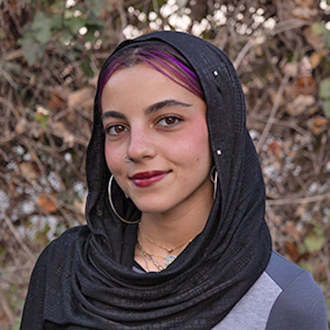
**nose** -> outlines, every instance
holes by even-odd
[[[155,157],[157,150],[151,135],[145,128],[131,128],[130,139],[127,154],[130,159],[135,162],[139,162],[145,159]]]

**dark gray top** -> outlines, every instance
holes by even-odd
[[[328,330],[327,315],[324,298],[321,290],[314,281],[312,275],[307,271],[292,263],[277,253],[273,252],[267,268],[246,294],[223,320],[211,330],[323,330]],[[143,272],[138,267],[132,267],[136,272]]]

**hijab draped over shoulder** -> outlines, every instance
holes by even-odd
[[[22,329],[39,330],[36,319],[42,320],[45,329],[199,329],[210,329],[222,320],[255,282],[267,266],[271,252],[271,239],[264,219],[265,207],[265,189],[258,157],[246,127],[245,101],[240,83],[232,63],[223,52],[208,42],[188,34],[167,31],[153,33],[121,43],[114,53],[146,43],[159,43],[171,46],[189,62],[200,80],[207,106],[207,118],[212,156],[219,176],[216,197],[205,228],[165,271],[141,274],[133,271],[134,253],[137,237],[137,224],[125,224],[118,219],[111,209],[108,194],[108,183],[111,175],[105,161],[104,152],[105,141],[97,92],[94,109],[94,126],[87,154],[86,172],[89,192],[86,209],[87,226],[77,227],[68,231],[48,246],[39,259],[32,276],[29,292],[24,313],[25,320]],[[125,198],[118,185],[114,184],[112,190],[114,203],[119,214],[124,218],[133,221],[139,219],[140,213],[131,200]]]

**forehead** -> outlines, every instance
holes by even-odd
[[[206,103],[199,97],[174,81],[146,64],[140,64],[130,68],[123,68],[115,72],[111,77],[105,86],[101,101],[102,109],[102,119],[112,117],[126,119],[136,115],[149,115],[164,110],[189,112],[196,115],[199,111],[204,118],[206,111]]]
[[[158,102],[162,99],[183,98],[197,96],[164,74],[158,71],[154,68],[144,63],[127,68],[121,68],[114,72],[113,74],[105,85],[102,94],[101,101],[102,109],[105,110],[104,106],[120,102],[140,102],[144,100],[147,102]]]

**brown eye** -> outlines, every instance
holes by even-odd
[[[122,133],[125,129],[123,126],[119,125],[118,125],[114,127],[114,129],[117,134]]]
[[[165,121],[167,125],[173,125],[176,121],[176,119],[172,117],[167,117],[169,118],[165,118]]]
[[[112,125],[114,126],[110,126],[106,129],[107,133],[107,134],[112,135],[118,135],[126,131],[126,127],[125,127],[122,125]]]
[[[173,116],[167,116],[169,117],[165,117],[160,120],[159,123],[162,126],[173,126],[178,123],[181,119],[177,117]]]

